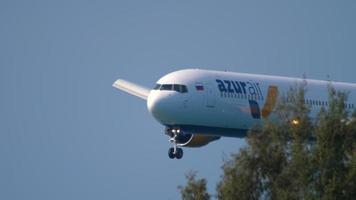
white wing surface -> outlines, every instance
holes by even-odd
[[[113,87],[117,88],[126,92],[130,94],[141,98],[147,100],[147,98],[149,94],[150,90],[144,87],[140,86],[136,84],[122,79],[118,79],[113,83]]]

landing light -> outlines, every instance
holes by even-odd
[[[172,129],[172,132],[175,133],[180,133],[180,129]]]
[[[300,122],[298,121],[300,120],[294,119],[292,121],[293,126],[294,125],[299,125]]]

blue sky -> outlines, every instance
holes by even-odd
[[[199,149],[186,149],[183,160],[169,160],[166,153],[170,145],[168,139],[163,133],[164,128],[153,119],[147,111],[145,102],[111,87],[112,82],[121,77],[151,88],[159,78],[167,73],[184,68],[199,68],[302,77],[305,73],[309,78],[326,79],[328,75],[334,80],[356,82],[356,2],[352,0],[336,1],[315,0],[295,1],[276,0],[266,1],[212,1],[208,0],[122,1],[31,1],[1,0],[0,5],[0,165],[0,199],[180,199],[177,186],[185,183],[184,174],[190,170],[199,170],[199,176],[208,178],[209,191],[213,193],[220,174],[223,157],[239,150],[245,144],[243,139],[223,139]]]

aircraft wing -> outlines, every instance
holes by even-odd
[[[144,87],[140,86],[136,84],[122,79],[118,79],[113,83],[113,87],[117,88],[126,92],[130,94],[141,98],[145,100],[147,100],[147,98],[149,94],[150,90]]]

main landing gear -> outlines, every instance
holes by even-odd
[[[183,156],[183,152],[182,148],[177,147],[177,137],[180,132],[180,130],[178,129],[167,129],[166,132],[171,138],[169,140],[173,145],[173,147],[171,148],[169,148],[168,153],[169,158],[174,159],[174,158],[181,159]]]

